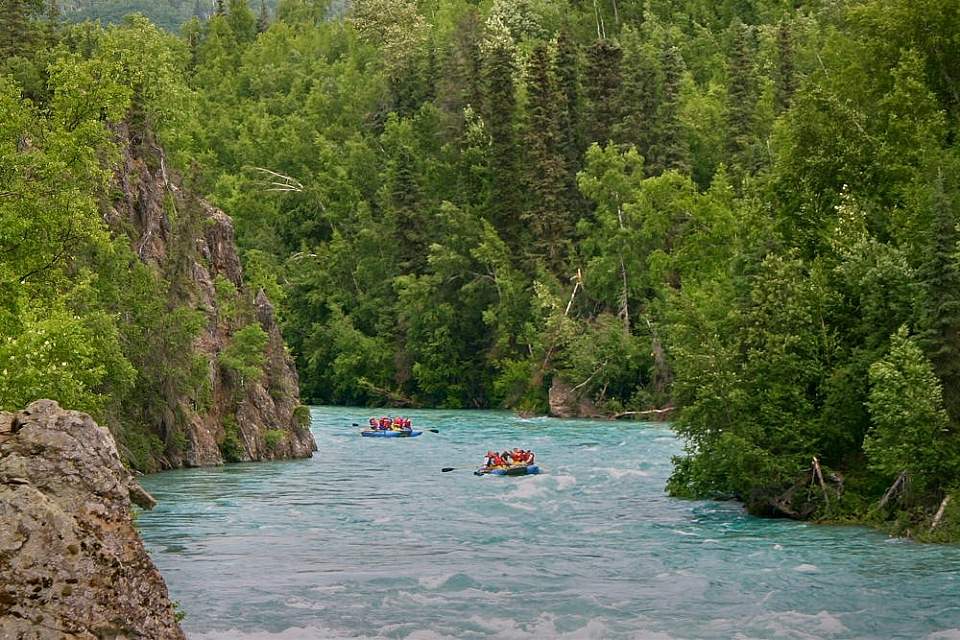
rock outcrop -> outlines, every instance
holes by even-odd
[[[548,395],[550,415],[554,417],[565,418],[593,418],[606,417],[587,396],[559,377],[554,377]]]
[[[156,435],[167,447],[154,463],[156,468],[217,465],[230,461],[248,461],[311,456],[317,448],[309,428],[309,413],[300,405],[297,375],[292,357],[287,352],[270,302],[262,291],[251,291],[244,282],[231,217],[183,188],[180,178],[168,168],[164,152],[148,132],[136,132],[124,125],[115,132],[123,156],[114,176],[117,197],[105,209],[104,218],[116,234],[125,234],[139,258],[171,283],[172,305],[202,311],[207,320],[193,346],[196,356],[207,360],[206,397],[202,400],[176,389],[164,397],[165,406],[157,421]],[[257,322],[268,337],[261,374],[244,380],[224,368],[219,358],[239,330]],[[169,434],[183,434],[179,442]]]
[[[85,640],[106,639],[177,640],[185,637],[179,625],[163,579],[148,556],[133,525],[131,501],[150,509],[155,503],[122,465],[112,435],[85,414],[63,410],[54,401],[40,400],[17,414],[0,413],[0,638],[15,640]]]

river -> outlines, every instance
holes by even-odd
[[[502,412],[412,411],[415,425],[440,430],[411,439],[367,439],[350,425],[369,416],[365,409],[312,408],[312,427],[320,449],[312,460],[173,471],[141,478],[144,486],[160,501],[156,510],[139,514],[138,524],[148,549],[186,615],[183,626],[192,640],[291,640],[304,638],[491,639],[859,638],[960,640],[960,548],[899,541],[863,528],[823,526],[749,517],[737,504],[671,499],[662,490],[680,445],[667,425],[521,418]],[[472,472],[488,448],[533,448],[544,474],[525,478],[475,477]]]

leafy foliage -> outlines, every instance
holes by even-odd
[[[217,16],[197,15],[178,41],[138,19],[104,31],[85,26],[68,29],[45,59],[31,42],[48,42],[36,6],[7,18],[8,28],[33,30],[0,70],[0,222],[0,319],[12,361],[39,347],[32,332],[44,317],[69,349],[111,321],[122,345],[146,319],[123,323],[102,310],[146,303],[152,285],[134,273],[129,297],[111,290],[98,275],[111,251],[95,205],[107,178],[102,161],[112,153],[105,123],[129,116],[150,124],[203,192],[234,215],[248,273],[276,302],[309,401],[547,410],[549,386],[562,381],[609,413],[673,406],[687,448],[669,485],[675,494],[738,496],[762,513],[864,518],[903,470],[914,477],[914,497],[882,517],[924,519],[959,482],[953,441],[960,424],[960,187],[957,157],[956,10],[933,1],[865,0],[850,3],[670,0],[644,3],[358,0],[343,21],[326,2],[283,0],[267,26],[243,1],[225,3]],[[132,383],[126,364],[147,373],[146,338],[120,350],[107,369],[60,376],[40,356],[24,376],[60,386],[91,406]],[[220,363],[230,374],[247,380],[262,363],[263,332],[253,323],[236,332]],[[827,504],[826,491],[803,491],[818,468],[844,496]],[[199,399],[202,378],[182,362],[168,384],[187,385]],[[176,340],[189,341],[189,321]]]

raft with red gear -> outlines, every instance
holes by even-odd
[[[366,437],[396,438],[399,437],[416,437],[421,435],[423,431],[417,431],[410,429],[412,430],[367,430],[361,431],[361,436]]]
[[[517,465],[504,466],[492,468],[488,467],[482,467],[476,470],[473,474],[478,476],[489,475],[511,476],[530,475],[540,474],[540,470],[539,466],[535,464],[519,464]]]

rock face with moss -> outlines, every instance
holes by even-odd
[[[184,637],[163,579],[147,554],[132,521],[132,502],[151,509],[155,503],[122,465],[112,435],[85,414],[63,410],[54,401],[42,400],[15,414],[0,413],[0,637],[23,640],[121,638],[176,640]]]
[[[193,371],[191,384],[164,384],[156,414],[146,421],[153,433],[135,450],[121,433],[117,435],[121,454],[127,462],[144,470],[311,456],[316,446],[309,428],[309,414],[300,408],[298,378],[291,356],[287,353],[272,306],[263,291],[254,291],[245,283],[230,217],[191,193],[169,169],[163,151],[149,134],[126,127],[117,128],[117,140],[123,156],[114,176],[115,194],[103,215],[115,233],[126,234],[136,255],[165,281],[170,299],[167,305],[197,323],[186,350],[191,352],[159,355],[164,364],[183,361]]]

